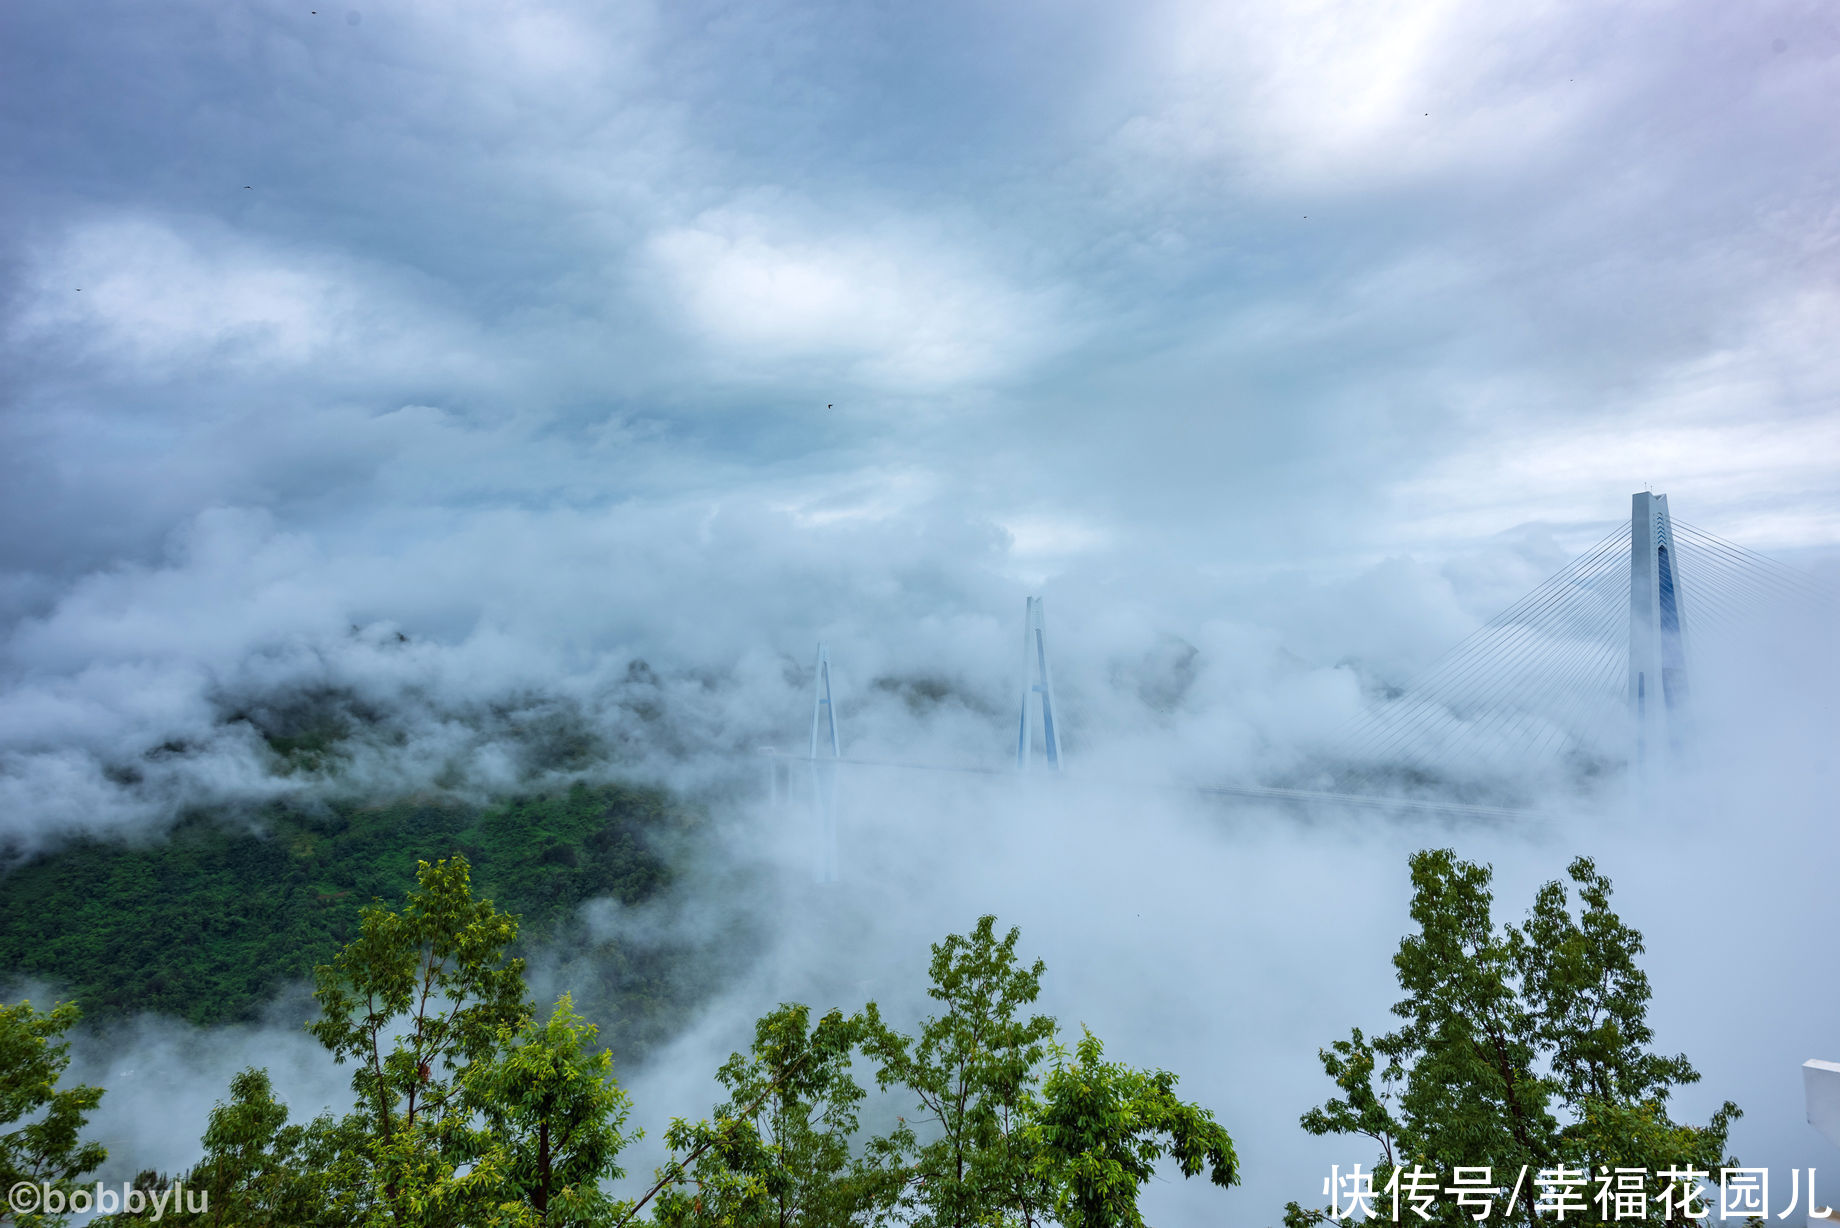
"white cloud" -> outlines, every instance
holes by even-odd
[[[1767,549],[1819,547],[1840,543],[1840,502],[1829,479],[1840,450],[1840,416],[1830,409],[1840,395],[1840,364],[1814,339],[1840,328],[1840,297],[1830,291],[1794,289],[1764,301],[1732,326],[1724,344],[1649,373],[1641,386],[1608,389],[1611,400],[1592,412],[1557,418],[1515,398],[1516,389],[1495,386],[1464,415],[1465,445],[1453,448],[1392,490],[1402,539],[1453,539],[1469,531],[1475,512],[1484,508],[1501,523],[1532,520],[1615,520],[1623,514],[1627,493],[1647,487],[1671,494],[1677,516]]]
[[[1527,171],[1591,116],[1618,82],[1577,66],[1588,57],[1576,40],[1588,24],[1578,6],[1562,3],[1481,6],[1450,0],[1407,0],[1362,6],[1317,0],[1284,6],[1177,3],[1162,7],[1140,43],[1143,70],[1154,84],[1140,92],[1142,109],[1117,131],[1115,150],[1128,161],[1226,164],[1237,182],[1250,188],[1330,197],[1461,169],[1466,177]]]
[[[34,253],[24,284],[25,301],[8,330],[15,345],[56,347],[89,365],[143,380],[195,379],[203,372],[268,375],[336,367],[347,380],[358,374],[394,375],[416,365],[478,370],[467,328],[401,285],[402,277],[348,258],[266,243],[195,218],[188,227],[140,216],[125,215],[75,224],[53,245]]]
[[[796,364],[815,362],[881,388],[906,392],[936,391],[1016,375],[1045,353],[1055,312],[1051,296],[1019,289],[986,270],[973,254],[917,227],[883,226],[870,232],[807,234],[807,228],[752,211],[720,210],[654,235],[647,248],[686,321],[701,333],[724,368],[777,372]]]

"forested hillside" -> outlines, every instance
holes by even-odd
[[[578,917],[580,903],[601,896],[636,905],[666,889],[673,875],[658,848],[697,821],[695,813],[660,790],[615,785],[577,786],[565,791],[516,797],[485,809],[448,798],[425,797],[380,804],[345,801],[270,806],[252,814],[193,814],[166,838],[138,845],[82,840],[12,868],[0,881],[0,982],[42,981],[80,1004],[89,1021],[151,1010],[206,1025],[251,1018],[286,982],[303,981],[356,933],[359,909],[377,899],[398,900],[415,884],[416,862],[463,854],[475,867],[479,893],[520,918],[523,951],[566,940],[575,999],[602,1021],[607,1039],[634,1045],[653,1039],[690,987],[672,969],[675,953],[611,942],[591,943]]]

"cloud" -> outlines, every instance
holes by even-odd
[[[22,347],[49,344],[63,348],[69,362],[131,374],[137,380],[168,381],[204,370],[279,378],[336,360],[350,378],[354,366],[370,378],[400,373],[408,365],[475,366],[464,328],[389,285],[390,276],[337,256],[273,249],[206,223],[188,234],[147,218],[130,215],[73,227],[55,248],[37,254],[20,287],[26,301],[12,323],[12,344]]]
[[[848,235],[828,227],[819,235],[800,237],[752,210],[719,210],[653,236],[647,249],[689,324],[702,334],[718,359],[775,372],[796,363],[836,369],[849,381],[912,395],[1017,375],[1039,359],[1058,333],[1051,295],[1021,291],[996,280],[971,254],[910,224],[885,225],[874,234]]]
[[[1606,102],[1601,74],[1577,89],[1581,13],[1563,4],[1542,4],[1494,10],[1428,0],[1351,9],[1336,3],[1311,3],[1274,10],[1251,6],[1166,5],[1147,31],[1143,53],[1159,82],[1154,106],[1119,129],[1118,146],[1144,158],[1192,163],[1221,162],[1263,190],[1340,196],[1353,182],[1372,190],[1458,170],[1466,177],[1521,173],[1543,160]]]

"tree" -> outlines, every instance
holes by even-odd
[[[832,1010],[812,1025],[808,1006],[784,1003],[757,1022],[750,1052],[732,1054],[716,1076],[730,1096],[713,1114],[714,1125],[675,1123],[672,1137],[679,1148],[700,1157],[661,1198],[656,1218],[661,1225],[716,1223],[757,1228],[847,1228],[868,1203],[867,1180],[853,1163],[852,1142],[864,1093],[849,1072],[863,1023]]]
[[[930,996],[943,1005],[942,1013],[923,1021],[918,1039],[910,1039],[885,1025],[874,1002],[866,1006],[864,1051],[879,1063],[876,1079],[883,1089],[898,1085],[916,1097],[923,1121],[938,1134],[923,1145],[906,1121],[876,1144],[872,1154],[885,1168],[898,1164],[906,1170],[900,1202],[917,1209],[920,1228],[953,1228],[982,1223],[999,1210],[1027,1223],[1038,1222],[1051,1194],[1034,1167],[1022,1133],[1056,1023],[1046,1015],[1020,1016],[1038,997],[1043,962],[1022,967],[1014,956],[1020,932],[1012,927],[1001,941],[995,937],[995,917],[980,916],[969,938],[954,934],[932,947]]]
[[[1085,1028],[1072,1062],[1057,1046],[1055,1067],[1044,1082],[1032,1132],[1037,1148],[1035,1170],[1054,1190],[1054,1216],[1067,1228],[1144,1228],[1137,1202],[1140,1188],[1164,1156],[1175,1156],[1185,1177],[1194,1177],[1207,1167],[1212,1183],[1227,1188],[1238,1181],[1238,1161],[1231,1139],[1210,1112],[1174,1097],[1175,1076],[1163,1070],[1141,1071],[1103,1060],[1102,1044]]]
[[[1594,1175],[1604,1168],[1640,1168],[1654,1174],[1688,1166],[1709,1174],[1736,1162],[1723,1157],[1727,1133],[1740,1111],[1727,1101],[1703,1127],[1675,1124],[1665,1110],[1672,1088],[1699,1079],[1686,1057],[1653,1054],[1646,1014],[1650,985],[1635,963],[1643,942],[1609,907],[1611,886],[1589,859],[1578,858],[1567,868],[1583,906],[1574,918],[1565,885],[1552,881],[1540,890],[1526,925],[1497,928],[1492,917],[1491,871],[1441,850],[1424,850],[1410,858],[1414,895],[1410,914],[1420,929],[1404,938],[1393,961],[1405,997],[1391,1009],[1405,1022],[1398,1030],[1369,1040],[1359,1029],[1318,1054],[1341,1095],[1304,1114],[1300,1123],[1312,1134],[1352,1134],[1370,1137],[1381,1149],[1373,1178],[1378,1189],[1409,1164],[1447,1175],[1459,1166],[1489,1166],[1496,1174],[1526,1174],[1513,1205],[1498,1212],[1532,1226],[1540,1221],[1538,1174],[1562,1165]],[[1687,1208],[1647,1186],[1648,1223],[1688,1224]],[[1447,1199],[1433,1204],[1436,1215],[1455,1225],[1472,1215]],[[1320,1223],[1327,1215],[1289,1204],[1286,1224]],[[1586,1223],[1611,1218],[1587,1200]]]
[[[865,1052],[880,1063],[876,1078],[884,1089],[898,1086],[916,1097],[930,1142],[904,1120],[890,1135],[872,1141],[859,1171],[884,1183],[880,1223],[897,1213],[927,1227],[1061,1223],[1070,1228],[1141,1228],[1138,1193],[1160,1159],[1173,1155],[1187,1177],[1207,1169],[1214,1183],[1224,1187],[1237,1182],[1237,1161],[1230,1137],[1207,1110],[1174,1097],[1175,1075],[1104,1061],[1101,1043],[1086,1030],[1073,1055],[1055,1043],[1055,1020],[1023,1012],[1037,999],[1044,966],[1039,960],[1024,968],[1016,959],[1017,929],[997,940],[994,917],[984,916],[969,936],[951,935],[933,947],[931,996],[946,1009],[923,1022],[917,1041],[889,1029],[872,1002],[864,1012]]]
[[[147,1196],[139,1210],[129,1210],[94,1221],[99,1226],[157,1222],[179,1226],[234,1225],[238,1228],[335,1228],[343,1222],[329,1206],[328,1176],[337,1156],[337,1128],[329,1113],[302,1124],[289,1124],[287,1106],[275,1097],[267,1070],[250,1068],[237,1073],[230,1082],[230,1099],[214,1105],[202,1140],[205,1151],[202,1161],[173,1180],[147,1171],[135,1183]],[[203,1210],[194,1212],[177,1190],[200,1192]]]
[[[467,1067],[460,1075],[464,1103],[482,1123],[471,1131],[467,1149],[472,1167],[462,1180],[491,1211],[490,1223],[548,1228],[606,1223],[616,1207],[599,1183],[625,1175],[616,1159],[629,1140],[622,1130],[631,1110],[630,1097],[611,1080],[611,1053],[590,1050],[597,1028],[581,1019],[565,993],[546,1023],[527,1020],[518,1029],[500,1026],[498,1052]]]
[[[469,1204],[487,1183],[455,1180],[471,1141],[467,1108],[459,1095],[459,1073],[493,1054],[507,1028],[516,1033],[530,1018],[520,960],[504,957],[517,932],[516,919],[471,896],[468,862],[460,856],[434,863],[418,862],[417,884],[399,913],[374,905],[362,911],[360,935],[329,964],[314,969],[321,1017],[308,1027],[339,1063],[352,1061],[359,1107],[346,1122],[332,1189],[349,1222],[434,1227],[467,1221]]]
[[[1065,1225],[1069,1228],[1141,1228],[1137,1194],[1160,1159],[1173,1158],[1190,1177],[1208,1169],[1217,1185],[1233,1184],[1238,1169],[1231,1140],[1206,1110],[1175,1098],[1173,1074],[1110,1063],[1089,1032],[1072,1055],[1054,1044],[1055,1021],[1030,1012],[1044,967],[1016,960],[1017,930],[998,940],[991,916],[933,946],[931,996],[943,1006],[912,1038],[887,1026],[872,1002],[856,1017],[785,1003],[757,1021],[749,1050],[732,1054],[717,1075],[728,1096],[707,1121],[674,1120],[665,1135],[673,1154],[641,1197],[615,1201],[602,1185],[617,1178],[631,1100],[611,1079],[611,1058],[566,996],[540,1025],[523,999],[522,963],[504,958],[516,922],[471,896],[464,860],[422,866],[403,910],[366,909],[362,934],[318,974],[322,1018],[310,1027],[338,1060],[355,1062],[356,1109],[291,1126],[264,1070],[241,1071],[209,1119],[203,1159],[180,1179],[209,1200],[198,1213],[161,1198],[176,1185],[149,1172],[138,1183],[148,1197],[106,1222],[306,1228],[625,1228],[648,1214],[656,1228],[852,1228],[857,1225]],[[856,1147],[862,1091],[851,1070],[859,1055],[876,1062],[879,1086],[916,1098],[925,1116]]]
[[[81,1140],[82,1129],[104,1094],[102,1089],[84,1084],[61,1089],[57,1086],[68,1064],[68,1043],[61,1038],[80,1016],[75,1004],[56,1005],[48,1012],[38,1012],[28,1000],[11,1006],[0,1005],[0,1127],[13,1127],[0,1134],[0,1188],[11,1190],[19,1183],[48,1187],[66,1197],[77,1188],[78,1180],[107,1159],[102,1145]],[[0,1206],[0,1223],[10,1218],[19,1225],[50,1225],[64,1222],[60,1215],[32,1212],[10,1215],[10,1204]]]
[[[167,1206],[161,1218],[184,1224],[235,1224],[274,1228],[346,1224],[521,1228],[606,1224],[619,1208],[601,1189],[601,1180],[616,1178],[630,1101],[610,1079],[611,1054],[591,1050],[596,1029],[582,1020],[565,994],[548,1020],[538,1025],[524,996],[521,961],[504,958],[516,921],[472,896],[465,861],[419,866],[418,884],[399,913],[375,907],[364,910],[362,934],[318,974],[322,1018],[309,1027],[339,1061],[354,1060],[358,1108],[340,1120],[326,1114],[305,1125],[290,1125],[265,1071],[248,1069],[232,1080],[230,1102],[217,1105],[204,1138],[206,1156],[180,1179],[209,1195],[209,1211],[195,1216]],[[145,1212],[116,1217],[123,1224],[150,1219]],[[150,1192],[172,1185],[147,1174]]]

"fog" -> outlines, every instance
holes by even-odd
[[[1692,643],[1693,723],[1672,768],[1638,789],[1608,746],[1599,776],[1506,742],[1439,769],[1449,783],[1530,812],[1515,823],[1201,796],[1195,785],[1324,783],[1367,711],[1625,520],[1631,491],[1667,491],[1675,515],[1832,584],[1840,566],[1840,247],[1831,190],[1840,24],[1809,6],[1198,5],[430,4],[400,0],[320,11],[239,0],[70,8],[25,0],[0,21],[0,850],[10,862],[82,834],[157,841],[186,808],[328,793],[499,795],[582,779],[652,780],[696,798],[711,826],[669,897],[639,910],[590,905],[592,930],[663,943],[745,921],[760,958],[719,980],[677,1041],[621,1068],[653,1135],[627,1166],[643,1171],[665,1118],[708,1111],[714,1067],[782,997],[918,1017],[928,944],[993,912],[1048,964],[1043,1007],[1126,1061],[1168,1067],[1235,1135],[1247,1185],[1226,1194],[1172,1180],[1151,1190],[1153,1223],[1269,1225],[1365,1145],[1305,1137],[1295,1119],[1327,1094],[1316,1047],[1388,1024],[1411,850],[1442,844],[1494,865],[1504,921],[1579,853],[1596,857],[1646,944],[1658,1049],[1686,1052],[1705,1076],[1675,1104],[1687,1119],[1737,1100],[1736,1154],[1774,1168],[1828,1164],[1830,1149],[1802,1122],[1798,1063],[1840,1054],[1825,944],[1834,930],[1832,607],[1771,601]],[[73,1071],[110,1087],[95,1123],[117,1175],[183,1164],[234,1069],[265,1063],[300,1116],[344,1097],[345,1073],[314,1058],[292,990],[255,1026],[209,1032],[148,1018],[80,1038]],[[805,748],[817,643],[830,648],[846,756],[979,772],[844,767],[838,785],[840,882],[817,886],[809,808],[768,802],[764,748]],[[1023,600],[1043,594],[1067,773],[1012,776]],[[283,772],[266,738],[335,730],[324,765]],[[536,989],[559,993],[559,957],[535,962]],[[1692,634],[1696,575],[1680,575]]]
[[[1620,913],[1646,935],[1657,1049],[1687,1052],[1705,1078],[1676,1096],[1676,1116],[1701,1120],[1727,1097],[1746,1109],[1731,1146],[1748,1163],[1824,1167],[1829,1147],[1802,1122],[1799,1062],[1832,1052],[1835,997],[1820,938],[1840,916],[1824,878],[1833,855],[1830,695],[1840,676],[1814,622],[1779,613],[1753,643],[1707,640],[1698,664],[1692,738],[1665,776],[1642,789],[1620,773],[1584,793],[1556,792],[1519,822],[1204,798],[1186,785],[1233,778],[1234,760],[1205,750],[1240,738],[1244,765],[1273,769],[1358,702],[1349,670],[1271,657],[1249,682],[1252,632],[1185,627],[1202,646],[1176,654],[1147,634],[1137,655],[1093,651],[1094,628],[1050,606],[1049,626],[1068,763],[1065,774],[964,773],[844,765],[837,786],[839,882],[815,883],[820,838],[803,767],[794,763],[790,800],[768,798],[760,740],[797,748],[808,729],[810,667],[766,657],[702,678],[648,682],[665,714],[635,719],[621,703],[638,684],[602,666],[590,682],[525,693],[526,711],[564,711],[622,754],[629,769],[704,790],[714,830],[671,895],[634,910],[601,901],[585,910],[593,933],[641,943],[700,939],[739,915],[761,951],[743,970],[725,974],[675,1042],[619,1069],[651,1137],[629,1153],[629,1172],[648,1172],[669,1117],[709,1111],[715,1066],[750,1037],[752,1019],[784,1000],[855,1009],[871,997],[905,1024],[923,1015],[927,946],[988,912],[1022,929],[1024,955],[1047,961],[1042,1007],[1072,1036],[1090,1026],[1116,1058],[1169,1069],[1231,1129],[1245,1165],[1245,1186],[1226,1194],[1167,1175],[1145,1203],[1157,1223],[1274,1223],[1284,1200],[1313,1198],[1330,1163],[1372,1162],[1363,1141],[1309,1139],[1295,1119],[1330,1092],[1314,1053],[1355,1026],[1383,1031],[1397,996],[1389,958],[1408,927],[1406,856],[1442,844],[1496,867],[1498,919],[1522,917],[1537,887],[1584,853],[1614,879]],[[241,1065],[266,1064],[299,1116],[346,1102],[345,1078],[299,1030],[312,1006],[299,991],[276,1003],[262,1026],[208,1031],[147,1019],[80,1040],[74,1073],[110,1087],[95,1128],[116,1150],[109,1168],[174,1167],[193,1159],[206,1112]],[[857,634],[832,641],[845,756],[991,768],[1011,754],[1020,606],[961,622],[989,634],[981,652],[941,645],[936,687],[877,687],[846,661]],[[383,667],[311,677],[360,693],[375,719],[417,731],[398,763],[364,749],[316,787],[409,787],[440,745],[467,745],[513,785],[528,736],[457,714],[490,706],[427,683],[413,707]],[[365,635],[342,637],[316,668],[423,654],[426,680],[475,648],[376,647]],[[567,988],[537,955],[532,987],[545,1001]],[[181,761],[203,768],[233,754],[222,747]],[[868,1121],[908,1108],[893,1099],[870,1109]],[[1172,656],[1187,682],[1170,701]]]

